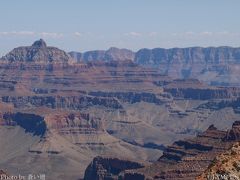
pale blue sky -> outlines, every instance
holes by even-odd
[[[240,0],[0,0],[0,55],[4,54],[15,47],[23,45],[30,45],[35,40],[41,38],[45,39],[49,45],[56,46],[67,51],[73,50],[78,51],[82,51],[98,49],[107,49],[112,46],[136,50],[145,47],[149,48],[160,47],[166,48],[175,47],[202,46],[220,46],[224,45],[235,46],[240,46],[240,10]]]

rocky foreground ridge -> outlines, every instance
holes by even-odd
[[[225,131],[220,131],[212,125],[204,132],[199,134],[197,137],[190,139],[180,140],[173,143],[173,145],[167,147],[162,156],[158,160],[158,161],[144,167],[134,167],[121,169],[121,165],[113,162],[114,160],[110,158],[95,158],[85,171],[85,180],[90,180],[89,177],[93,180],[108,179],[128,179],[135,180],[154,179],[183,180],[187,179],[192,180],[201,175],[200,179],[206,179],[210,180],[208,176],[214,176],[219,177],[222,175],[231,176],[235,176],[235,180],[240,178],[239,169],[239,147],[238,142],[240,139],[240,122],[234,122],[231,130]],[[128,162],[129,166],[135,162]],[[118,169],[120,171],[114,171],[114,169]],[[121,160],[117,159],[120,163]]]
[[[201,176],[197,177],[197,180],[204,180],[217,179],[215,180],[225,179],[238,180],[240,177],[240,145],[238,141],[237,143],[235,143],[231,149],[223,153],[216,157],[206,170],[204,172]]]

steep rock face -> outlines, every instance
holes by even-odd
[[[216,157],[214,160],[205,171],[202,175],[196,178],[198,180],[209,180],[214,179],[219,180],[223,179],[238,180],[240,177],[240,145],[238,141],[237,143],[235,143],[231,149]]]
[[[94,61],[98,60],[107,61],[114,60],[112,61],[123,60],[134,60],[137,64],[146,65],[173,64],[171,63],[182,64],[217,64],[235,62],[235,63],[240,61],[240,48],[236,48],[224,46],[222,47],[209,47],[205,48],[201,47],[177,48],[166,49],[162,48],[146,49],[147,48],[141,49],[135,53],[129,50],[125,49],[111,48],[105,51],[103,50],[89,51],[84,53],[72,52],[68,53],[78,61]]]
[[[235,141],[240,140],[240,121],[237,121],[233,123],[232,128],[233,129],[228,130],[226,135],[224,139],[226,141]]]
[[[18,62],[36,62],[53,63],[57,63],[55,62],[62,63],[66,63],[71,61],[71,57],[68,54],[61,50],[57,48],[53,47],[48,47],[45,42],[41,39],[40,40],[33,43],[32,46],[20,47],[14,49],[1,59],[5,60],[3,61]]]
[[[142,49],[137,52],[135,56],[134,62],[141,65],[145,65],[155,67],[157,67],[161,73],[166,74],[172,77],[177,78],[198,78],[211,85],[226,86],[239,86],[240,84],[238,80],[235,77],[239,75],[238,67],[239,69],[240,52],[240,48],[224,47],[210,47],[206,48],[198,47],[192,47],[190,48],[180,48],[164,49],[160,48],[150,49]]]
[[[143,164],[136,162],[135,162],[128,160],[122,160],[117,158],[113,158],[107,157],[109,158],[99,157],[95,157],[91,163],[87,168],[85,172],[84,179],[85,180],[103,180],[108,179],[117,180],[118,178],[119,173],[127,169],[135,169],[144,167]]]
[[[134,59],[135,54],[131,50],[125,49],[120,49],[113,47],[111,47],[111,48],[105,51],[102,50],[90,51],[84,53],[74,52],[69,52],[70,56],[77,60],[78,62],[83,61],[83,62],[96,61],[103,61],[107,62],[112,61],[120,61],[129,60],[133,61]]]
[[[197,47],[193,47],[189,48],[179,48],[165,49],[161,48],[149,49],[142,49],[137,52],[135,57],[135,61],[139,64],[155,65],[163,63],[168,63],[166,64],[173,63],[207,63],[212,64],[216,63],[217,64],[225,62],[238,62],[240,59],[240,49],[238,48],[226,47],[211,47],[207,48]]]
[[[83,53],[74,51],[72,51],[68,53],[76,62],[81,62],[82,60]]]
[[[198,135],[196,138],[176,141],[173,145],[167,147],[163,154],[163,156],[159,158],[159,161],[167,160],[174,161],[182,161],[185,156],[192,156],[197,155],[201,153],[206,153],[213,150],[215,148],[219,148],[215,146],[216,141],[217,142],[221,142],[224,137],[225,137],[226,133],[227,132],[217,130],[212,124],[204,133]]]
[[[109,49],[106,52],[106,57],[107,61],[116,61],[131,60],[131,61],[133,60],[135,55],[134,52],[130,51],[132,50],[124,49],[120,49],[113,47]]]

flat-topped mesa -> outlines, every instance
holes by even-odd
[[[19,62],[24,63],[22,62],[44,63],[66,63],[73,62],[72,58],[66,52],[55,47],[53,47],[47,46],[46,42],[42,39],[36,41],[30,46],[22,46],[14,49],[3,57],[2,58],[3,61],[8,62]]]

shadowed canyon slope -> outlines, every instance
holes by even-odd
[[[5,56],[0,59],[0,146],[5,148],[0,149],[0,168],[6,172],[15,174],[44,173],[50,180],[61,179],[76,179],[83,178],[85,170],[92,160],[108,162],[98,156],[108,157],[113,161],[113,165],[120,164],[121,168],[115,166],[114,176],[126,169],[144,166],[154,162],[160,162],[159,157],[171,156],[181,159],[183,153],[192,154],[184,151],[185,143],[179,139],[192,138],[203,131],[213,123],[221,130],[227,129],[240,117],[239,100],[240,89],[236,87],[222,87],[210,86],[202,81],[195,79],[175,79],[162,73],[162,70],[156,67],[145,67],[131,60],[137,57],[133,52],[124,49],[120,50],[113,48],[105,52],[105,50],[98,59],[98,52],[94,55],[80,55],[73,53],[68,54],[62,50],[54,47],[49,47],[42,39],[29,46],[16,48]],[[173,150],[182,151],[175,155],[167,152]],[[173,148],[169,147],[174,141],[178,142]],[[222,131],[216,130],[216,134],[225,135]],[[103,165],[102,171],[105,172],[108,165]],[[199,146],[206,148],[204,142]],[[74,61],[74,57],[78,57],[78,62]],[[196,138],[202,140],[201,134]],[[88,57],[85,61],[82,57]],[[227,137],[231,137],[230,131]],[[97,163],[93,163],[94,167]]]

